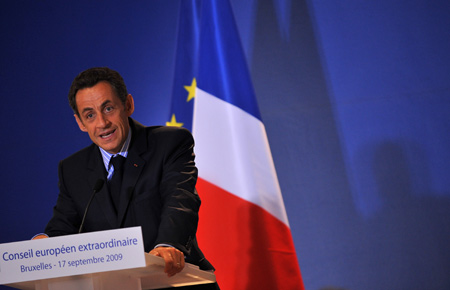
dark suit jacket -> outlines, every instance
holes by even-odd
[[[89,232],[136,226],[142,226],[145,251],[150,251],[156,244],[169,244],[184,252],[187,262],[195,264],[206,270],[213,269],[212,265],[205,259],[196,242],[196,234],[200,201],[195,188],[197,177],[197,168],[195,167],[193,150],[194,144],[193,138],[188,130],[174,127],[145,127],[130,118],[132,138],[124,168],[119,209],[116,214],[106,184],[102,187],[93,200],[84,225],[84,232]],[[98,179],[106,180],[106,172],[98,146],[93,144],[59,162],[59,194],[53,215],[46,228],[45,232],[50,236],[73,234],[77,233],[87,204],[92,194],[94,185]]]

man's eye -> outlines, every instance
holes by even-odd
[[[108,112],[112,111],[113,109],[113,107],[105,107],[105,111]]]
[[[93,118],[94,115],[91,113],[86,115],[86,119],[90,119]]]

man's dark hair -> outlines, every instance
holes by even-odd
[[[68,97],[70,106],[75,114],[79,115],[78,109],[76,103],[76,95],[78,91],[83,89],[92,87],[101,81],[105,81],[109,83],[124,105],[128,94],[126,86],[123,79],[119,73],[113,70],[106,67],[94,67],[86,70],[82,72],[76,77],[72,83],[69,93]]]

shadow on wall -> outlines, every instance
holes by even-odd
[[[368,256],[368,270],[373,270],[377,275],[367,276],[376,284],[381,276],[394,290],[411,283],[418,285],[428,285],[430,289],[444,289],[441,287],[450,285],[450,251],[448,246],[450,242],[450,203],[448,197],[440,197],[430,192],[417,192],[417,190],[431,190],[430,183],[418,187],[415,178],[419,178],[411,172],[422,172],[426,176],[427,164],[418,164],[418,160],[423,162],[427,159],[421,158],[420,151],[415,145],[391,141],[387,141],[378,145],[375,149],[373,157],[372,168],[376,186],[382,202],[382,207],[374,216],[367,221],[365,229],[365,237],[372,247],[373,255]],[[420,182],[428,182],[427,177]]]

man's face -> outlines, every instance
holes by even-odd
[[[134,112],[134,102],[132,96],[128,94],[125,106],[120,100],[111,86],[108,82],[100,82],[92,87],[79,90],[76,95],[76,104],[80,116],[74,115],[81,131],[87,132],[94,143],[108,152],[114,154],[118,152],[122,147],[128,135],[129,129],[128,117]]]

